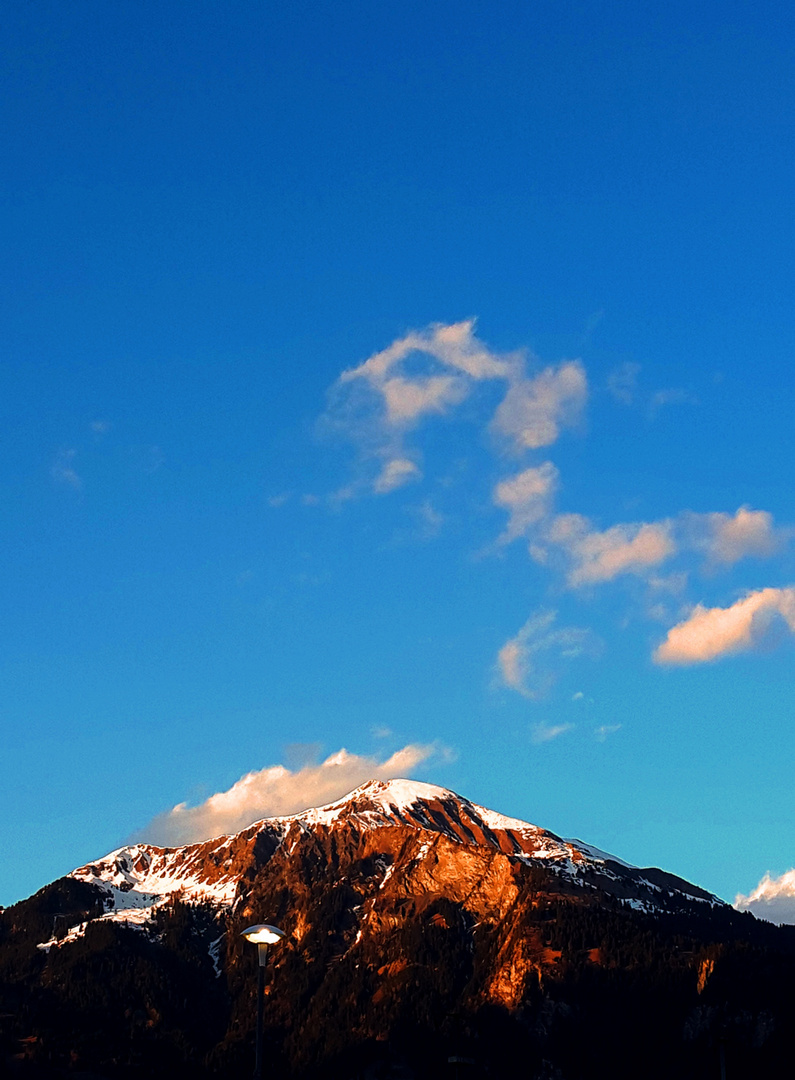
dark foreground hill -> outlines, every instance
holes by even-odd
[[[0,1052],[8,1075],[120,1078],[244,1077],[252,1073],[257,953],[239,934],[253,922],[276,922],[288,935],[273,955],[265,1014],[268,1074],[279,1078],[502,1077],[621,1080],[720,1077],[722,1058],[726,1077],[791,1077],[795,1053],[795,928],[773,926],[736,911],[694,886],[658,870],[633,868],[587,846],[483,809],[443,789],[398,781],[367,784],[334,806],[257,824],[239,834],[180,849],[129,846],[54,883],[0,915]]]

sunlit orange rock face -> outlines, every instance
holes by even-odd
[[[249,888],[241,893],[232,918],[235,925],[269,917],[286,929],[290,943],[275,962],[289,980],[299,964],[309,965],[317,977],[316,992],[322,997],[341,993],[340,984],[361,986],[371,1008],[362,1029],[372,1037],[387,1037],[390,1019],[408,993],[421,993],[432,968],[458,988],[458,1006],[491,1003],[513,1011],[559,970],[562,951],[549,946],[538,923],[539,910],[557,901],[591,903],[601,894],[620,906],[624,901],[661,910],[667,904],[711,905],[715,899],[669,875],[627,867],[576,842],[565,841],[544,830],[492,814],[447,792],[420,799],[411,806],[389,804],[389,784],[373,784],[353,794],[338,811],[285,822],[281,840],[270,855],[257,862]],[[591,964],[599,964],[599,950],[592,947],[586,956]],[[230,960],[239,955],[239,945],[231,944]]]

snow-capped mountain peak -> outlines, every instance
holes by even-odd
[[[446,788],[407,779],[371,780],[337,801],[290,816],[264,819],[238,833],[176,848],[163,848],[143,843],[124,846],[97,861],[75,869],[69,877],[96,887],[106,908],[103,918],[144,926],[158,907],[175,897],[189,903],[209,903],[220,911],[232,907],[244,894],[251,880],[279,851],[281,860],[300,859],[308,844],[325,844],[334,836],[336,844],[349,847],[369,835],[368,850],[390,852],[390,877],[399,873],[398,854],[413,836],[420,842],[412,859],[425,859],[438,843],[477,850],[489,857],[500,855],[512,862],[543,867],[561,881],[561,887],[600,891],[643,910],[663,909],[670,901],[723,903],[715,897],[675,877],[653,869],[641,870],[579,840],[566,840],[545,829],[482,807]]]

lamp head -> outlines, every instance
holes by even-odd
[[[241,933],[250,943],[261,945],[275,944],[286,937],[285,932],[275,926],[268,924],[256,924]]]

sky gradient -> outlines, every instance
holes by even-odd
[[[10,903],[134,836],[174,843],[331,798],[372,775],[414,775],[641,865],[659,865],[731,900],[795,864],[793,685],[795,590],[793,479],[793,20],[784,5],[525,3],[76,3],[10,4],[2,53],[2,358],[4,570],[0,665],[0,903]]]

